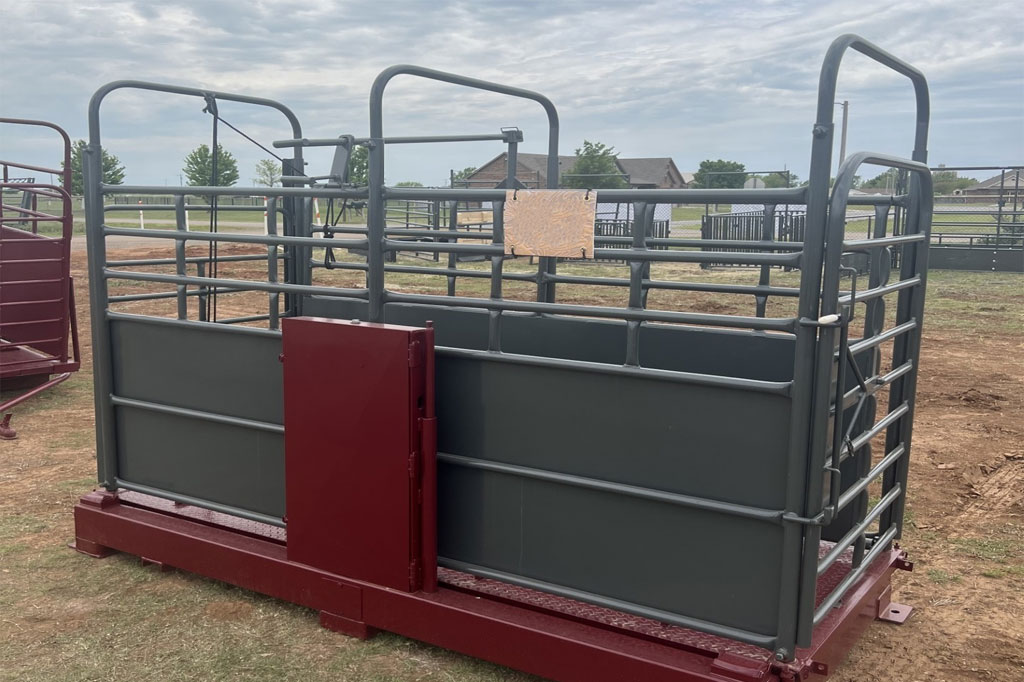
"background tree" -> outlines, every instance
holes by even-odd
[[[349,183],[359,186],[364,186],[368,185],[368,149],[364,146],[358,144],[351,152],[348,164]]]
[[[466,167],[461,170],[452,172],[451,179],[452,182],[457,182],[461,180],[465,180],[474,173],[475,173],[478,167]]]
[[[867,190],[876,189],[888,190],[892,191],[898,183],[898,177],[899,173],[898,169],[894,169],[890,168],[871,179],[860,183],[859,189]]]
[[[747,178],[744,164],[737,162],[718,159],[720,160],[705,160],[701,162],[698,170],[694,175],[694,184],[699,188],[742,188]]]
[[[280,182],[281,178],[280,166],[276,161],[268,159],[264,159],[257,162],[255,168],[256,177],[253,180],[254,184],[272,187],[276,185]]]
[[[83,153],[86,146],[85,140],[79,139],[72,144],[71,153],[72,186],[71,193],[76,196],[84,194],[83,165]],[[116,156],[109,153],[104,149],[102,153],[102,166],[103,176],[102,181],[106,184],[119,185],[123,183],[125,169]]]
[[[402,181],[395,184],[396,187],[423,187],[423,183],[416,181]]]
[[[953,194],[955,190],[961,190],[974,184],[978,181],[973,178],[963,177],[959,177],[955,171],[940,171],[932,172],[934,195],[949,195]]]
[[[189,186],[215,186],[222,187],[234,185],[240,179],[236,161],[232,154],[218,144],[217,149],[218,153],[217,174],[215,179],[212,174],[212,155],[209,145],[201,144],[186,156],[183,172]]]
[[[582,147],[575,150],[576,158],[574,165],[561,180],[561,186],[568,188],[593,189],[611,189],[624,188],[629,187],[617,163],[617,154],[614,149],[599,142],[593,143],[585,139]]]
[[[787,186],[787,177],[785,173],[771,173],[758,176],[764,183],[765,188],[777,188],[798,187],[800,183],[798,176],[791,171],[788,176],[789,183]]]

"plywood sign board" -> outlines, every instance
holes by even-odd
[[[574,258],[594,258],[594,229],[596,206],[596,193],[588,190],[518,190],[507,190],[504,206],[504,253],[520,256],[540,256]]]

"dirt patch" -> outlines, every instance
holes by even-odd
[[[210,602],[203,610],[204,614],[212,619],[220,621],[233,622],[244,621],[252,617],[255,611],[254,607],[249,603],[238,601],[222,601]]]

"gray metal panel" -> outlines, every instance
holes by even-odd
[[[968,248],[960,248],[948,246],[934,247],[929,248],[929,268],[934,269],[1010,272],[1024,272],[1024,249],[995,249],[978,247]]]
[[[792,372],[794,339],[787,335],[689,327],[651,323],[642,325],[640,339],[640,361],[644,367],[773,381],[789,381]],[[502,351],[510,353],[579,360],[621,365],[625,359],[626,327],[625,322],[527,314],[507,313],[502,316]],[[479,350],[488,349],[488,316],[486,311],[424,305],[391,303],[385,306],[385,320],[390,323],[422,327],[427,320],[434,321],[436,345]],[[343,319],[364,318],[367,303],[310,296],[304,302],[305,314]]]
[[[283,424],[282,367],[278,359],[281,349],[280,338],[250,335],[230,327],[175,326],[144,321],[115,320],[110,322],[114,374],[113,391],[117,396],[279,424]]]
[[[284,437],[280,434],[129,407],[116,407],[118,475],[124,480],[281,518],[285,512]]]
[[[441,463],[439,470],[439,554],[443,557],[653,608],[768,635],[774,634],[778,616],[777,587],[781,578],[782,526],[613,494]]]
[[[783,509],[790,400],[786,396],[629,377],[614,378],[578,371],[441,356],[437,358],[438,451],[464,456],[771,509]]]

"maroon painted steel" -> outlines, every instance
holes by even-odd
[[[71,180],[70,141],[66,133],[55,125],[40,121],[0,118],[0,123],[48,127],[58,132],[63,140],[63,167],[58,169],[0,160],[3,179],[0,190],[30,197],[31,207],[0,202],[0,391],[36,387],[32,391],[0,403],[1,412],[61,382],[81,366],[72,278],[70,272],[70,251],[73,222],[70,188]],[[62,179],[62,186],[12,180],[10,168],[56,174]],[[39,201],[43,198],[60,203],[60,212],[39,210]],[[58,237],[38,234],[40,226],[55,225],[59,231]]]
[[[422,578],[421,518],[420,511],[422,465],[425,455],[421,434],[427,399],[425,356],[433,354],[432,333],[420,328],[329,319],[300,317],[283,319],[283,332],[286,516],[289,529],[288,559],[343,575],[404,591],[419,590]]]
[[[836,668],[866,626],[877,617],[880,600],[889,588],[891,572],[903,566],[905,554],[897,549],[882,555],[844,602],[816,630],[812,647],[798,650],[794,663],[776,663],[765,650],[717,637],[442,569],[437,592],[405,592],[333,574],[289,559],[283,530],[269,526],[250,532],[239,529],[237,518],[124,491],[117,494],[95,492],[85,496],[75,508],[76,549],[92,556],[104,556],[116,550],[317,609],[324,627],[365,639],[378,630],[389,631],[559,681],[642,680],[673,682],[773,682],[820,679]],[[842,566],[826,579],[839,580],[850,564],[841,559]],[[245,520],[245,526],[255,528],[263,525]]]

